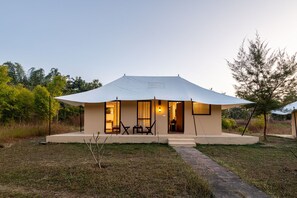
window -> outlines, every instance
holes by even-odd
[[[211,113],[211,105],[207,104],[206,104],[195,102],[192,103],[193,115],[210,115]]]
[[[120,131],[120,102],[118,101],[114,102],[106,102],[105,105],[105,132],[108,133],[119,133]]]
[[[151,123],[151,102],[149,101],[138,101],[137,104],[137,125],[144,127],[150,127]]]

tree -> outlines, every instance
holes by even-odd
[[[91,82],[87,82],[80,77],[71,78],[69,77],[67,81],[66,90],[66,94],[70,94],[83,92],[86,91],[97,88],[102,86],[102,84],[96,79]]]
[[[22,66],[19,63],[5,62],[3,65],[7,66],[8,70],[8,74],[10,78],[11,76],[11,83],[15,85],[20,84],[25,84],[27,80],[25,73]]]
[[[257,106],[256,114],[262,114],[264,117],[264,138],[266,141],[267,119],[267,115],[270,111],[279,107],[280,103],[290,92],[292,90],[296,89],[297,84],[295,75],[297,67],[296,58],[296,54],[290,57],[284,50],[278,50],[271,53],[266,42],[261,41],[260,37],[257,33],[255,40],[248,40],[248,49],[245,48],[245,41],[241,46],[236,58],[231,62],[227,61],[228,64],[232,72],[233,77],[237,82],[238,84],[234,86],[236,91],[236,96],[255,102]]]
[[[11,79],[8,75],[8,70],[7,66],[1,65],[0,66],[0,86],[7,85],[7,83],[11,81]]]
[[[36,116],[39,120],[44,121],[48,118],[49,102],[49,98],[50,94],[46,88],[40,85],[38,85],[34,88],[33,92],[34,96],[34,109]]]
[[[29,72],[28,77],[28,87],[31,91],[32,90],[37,86],[39,85],[44,86],[46,82],[45,77],[44,69],[40,68],[41,69],[37,69],[33,67],[31,69],[30,67],[28,74]]]
[[[9,86],[8,84],[11,80],[11,79],[8,75],[8,70],[7,66],[0,66],[0,121],[3,122],[8,122],[13,120],[15,115],[16,115],[15,108],[15,101],[17,97],[17,93],[16,90]]]
[[[18,92],[17,97],[15,102],[16,112],[17,113],[15,119],[16,119],[20,122],[26,121],[30,121],[32,119],[34,110],[34,97],[33,92],[21,86],[18,86],[17,88]]]
[[[55,76],[54,76],[51,81],[47,84],[47,88],[51,95],[51,96],[55,97],[56,96],[61,96],[65,88],[66,84],[66,77],[59,75]]]

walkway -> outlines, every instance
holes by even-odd
[[[240,198],[245,197],[250,198],[248,197],[255,198],[268,198],[269,196],[255,187],[248,184],[243,181],[236,175],[230,171],[223,167],[219,165],[208,157],[201,153],[201,152],[194,148],[178,147],[173,147],[181,156],[185,162],[192,166],[193,169],[201,176],[207,180],[213,193],[215,197],[224,198]]]

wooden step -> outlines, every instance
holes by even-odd
[[[192,138],[168,138],[168,145],[172,146],[181,147],[195,147],[196,145],[195,140]]]

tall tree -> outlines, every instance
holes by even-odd
[[[49,98],[50,94],[46,88],[40,85],[39,85],[35,87],[33,91],[34,97],[34,108],[36,116],[40,121],[44,121],[48,119],[49,111]]]
[[[16,120],[20,122],[28,121],[32,121],[34,109],[34,97],[33,92],[21,86],[17,86],[16,89],[18,92],[17,91],[17,96],[15,102],[15,106],[14,104],[16,111],[15,109],[16,114],[15,119]]]
[[[66,94],[70,94],[82,92],[97,88],[102,86],[102,84],[96,79],[91,82],[87,82],[80,77],[78,77],[72,78],[68,77],[66,88]]]
[[[237,82],[238,84],[234,86],[236,90],[236,95],[242,98],[255,102],[257,106],[257,114],[262,114],[264,117],[264,138],[266,141],[267,121],[267,115],[270,111],[279,107],[279,102],[285,98],[290,92],[290,90],[296,89],[297,82],[295,74],[297,69],[296,54],[290,57],[284,50],[278,50],[271,53],[266,42],[261,41],[260,36],[256,34],[255,40],[248,40],[248,46],[246,50],[244,41],[240,48],[236,59],[231,62],[227,61],[228,64],[232,72],[233,77]]]
[[[8,74],[8,70],[7,66],[0,66],[0,121],[3,122],[7,122],[12,121],[15,115],[15,101],[17,97],[17,93],[15,89],[7,84],[10,83],[11,79]]]
[[[28,76],[28,87],[32,90],[38,85],[44,86],[46,82],[45,78],[45,74],[44,69],[40,68],[41,69],[37,69],[33,67],[29,69]]]
[[[15,85],[20,84],[25,84],[27,79],[26,80],[26,76],[22,66],[18,63],[6,62],[2,64],[6,66],[7,66],[8,70],[8,74],[10,78],[11,76],[11,83]]]

